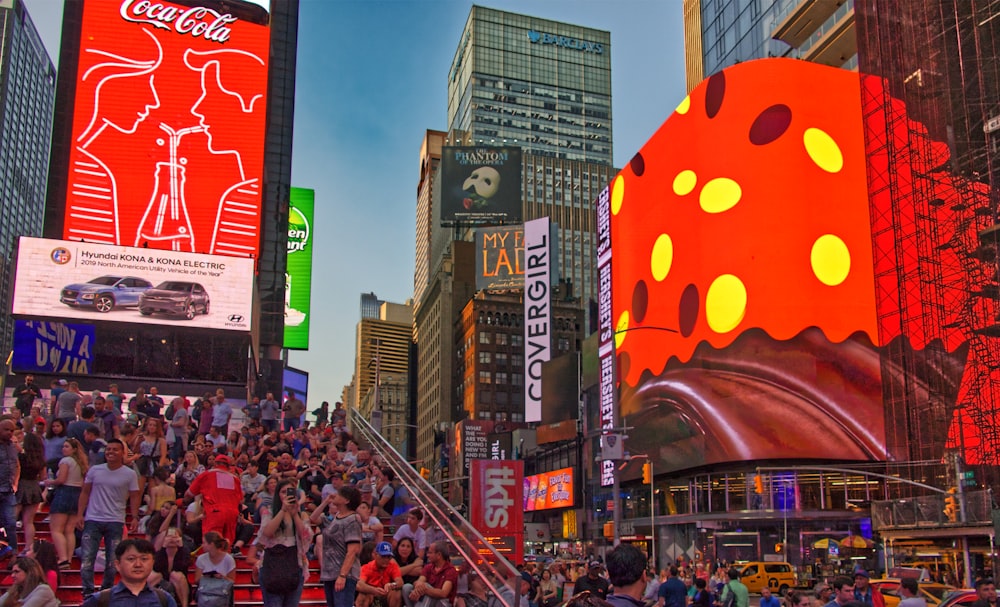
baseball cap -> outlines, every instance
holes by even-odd
[[[59,379],[58,382],[59,385],[64,386],[68,385],[68,383],[66,379]]]
[[[870,577],[868,571],[860,567],[857,567],[854,571],[854,576],[857,577],[861,577],[868,578]]]
[[[222,454],[215,456],[215,464],[220,465],[231,466],[231,459],[227,455]]]
[[[39,424],[44,425],[46,424],[46,420],[42,417],[37,417],[34,421],[35,424]]]
[[[375,554],[382,556],[392,556],[393,552],[391,544],[383,541],[377,544],[375,548]]]
[[[596,560],[593,560],[588,563],[589,568],[602,568],[603,566],[601,562]]]

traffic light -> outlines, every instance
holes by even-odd
[[[758,474],[754,478],[754,490],[756,494],[762,494],[764,493],[762,476]]]
[[[650,462],[644,462],[642,469],[642,474],[643,484],[652,484],[652,467]]]
[[[429,480],[431,475],[431,470],[425,467],[421,467],[419,472],[420,472],[421,477],[426,480]]]
[[[943,511],[950,522],[956,522],[958,517],[959,508],[957,495],[957,487],[950,487],[944,501],[945,505]]]
[[[782,554],[784,551],[784,543],[780,542],[775,544],[774,551],[777,554]]]

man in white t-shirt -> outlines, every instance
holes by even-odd
[[[400,526],[392,538],[395,546],[401,539],[410,538],[413,542],[418,555],[422,558],[427,546],[424,528],[420,528],[420,523],[423,518],[423,514],[421,510],[416,507],[407,512],[406,519],[406,524]]]
[[[79,499],[79,511],[84,514],[77,527],[83,530],[81,542],[82,557],[81,574],[84,599],[95,593],[94,566],[98,549],[102,539],[105,545],[106,565],[101,588],[111,588],[115,579],[115,549],[122,538],[126,519],[126,506],[130,508],[132,519],[128,529],[132,534],[138,530],[140,497],[137,476],[133,469],[123,465],[124,445],[119,439],[112,439],[106,446],[104,455],[106,463],[93,466],[88,470]]]

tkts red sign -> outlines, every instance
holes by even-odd
[[[505,555],[511,562],[518,563],[523,559],[523,462],[518,460],[482,460],[478,459],[471,462],[470,499],[471,524],[489,541],[499,548],[506,548],[513,552]],[[513,538],[512,542],[499,542],[496,538]]]
[[[90,0],[84,5],[76,84],[69,175],[64,221],[64,238],[131,246],[237,256],[257,256],[259,240],[269,34],[266,15],[255,21],[217,9],[212,1],[190,4],[126,0],[120,3]]]

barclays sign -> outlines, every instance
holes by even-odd
[[[530,29],[527,33],[529,40],[532,44],[549,44],[566,48],[599,54],[603,54],[604,45],[600,43],[585,41],[574,38],[552,34],[538,32]]]

